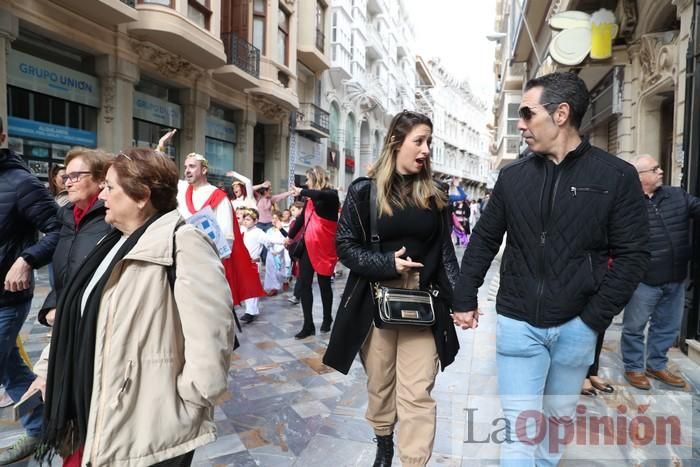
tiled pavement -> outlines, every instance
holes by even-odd
[[[292,337],[301,327],[301,306],[288,303],[285,294],[261,300],[261,318],[255,322],[244,326],[240,347],[235,353],[229,377],[229,398],[214,411],[219,433],[218,441],[196,451],[195,465],[327,467],[371,466],[374,456],[373,433],[364,419],[366,403],[365,378],[361,366],[357,362],[346,377],[322,365],[321,360],[329,334],[322,334],[300,341]],[[497,385],[495,363],[495,322],[494,303],[486,300],[487,290],[483,287],[481,303],[484,315],[476,332],[459,332],[461,351],[454,364],[438,376],[433,394],[438,403],[437,432],[431,466],[461,466],[498,465],[498,445],[465,442],[473,428],[473,439],[479,439],[479,433],[490,428],[489,422],[498,416]],[[601,364],[601,374],[615,385],[617,392],[604,398],[582,398],[581,402],[593,413],[601,404],[611,407],[628,402],[643,393],[624,384],[618,347],[620,330],[619,318],[607,333]],[[689,457],[700,458],[700,430],[696,430],[693,454],[677,461],[647,460],[655,455],[653,449],[642,447],[634,450],[634,461],[602,461],[589,459],[585,451],[568,450],[562,465],[576,466],[659,465],[700,465]],[[668,403],[690,395],[697,401],[700,384],[700,368],[677,350],[671,350],[672,367],[679,369],[691,383],[689,391],[671,390],[654,383],[653,397]],[[29,356],[36,359],[47,340],[45,327],[36,324],[36,310],[47,291],[46,273],[41,270],[33,308],[22,333]],[[11,444],[22,431],[17,425],[0,425],[0,448]],[[320,299],[316,290],[314,315],[318,328],[321,318]],[[344,276],[333,284],[336,302],[344,284]],[[700,416],[696,407],[693,414],[694,423],[700,424]],[[660,453],[656,457],[673,458],[670,453]],[[469,412],[466,408],[478,408],[480,413]]]

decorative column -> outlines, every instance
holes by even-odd
[[[180,143],[181,147],[180,156],[184,158],[188,154],[194,152],[204,155],[206,147],[206,118],[210,103],[210,98],[208,94],[195,88],[196,89],[184,89],[180,91],[180,96],[184,114],[183,130],[180,139]]]
[[[0,101],[0,117],[2,117],[4,134],[7,134],[7,128],[8,124],[7,115],[7,56],[12,42],[18,35],[18,18],[6,10],[0,9]],[[1,146],[6,147],[7,139]]]
[[[253,173],[254,151],[254,130],[257,120],[256,112],[248,107],[248,109],[234,112],[234,120],[236,124],[237,136],[236,146],[234,160],[234,170],[252,179]],[[259,181],[253,180],[253,183],[259,183]]]
[[[140,75],[138,65],[110,55],[103,55],[96,58],[96,71],[100,79],[101,105],[98,115],[97,136],[97,142],[99,147],[111,152],[117,152],[132,145],[133,137],[133,106],[134,84],[139,81]]]

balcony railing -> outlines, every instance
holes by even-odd
[[[259,78],[260,64],[260,50],[245,40],[232,33],[222,33],[221,36],[224,46],[227,58],[227,64],[234,65],[256,78]]]
[[[135,8],[136,4],[136,0],[121,0],[121,2],[133,8]]]
[[[308,122],[310,126],[329,134],[329,113],[313,103],[300,103],[300,109],[304,116],[304,120]]]
[[[324,50],[325,44],[325,36],[323,32],[319,29],[316,29],[316,41],[315,39],[316,48],[323,53],[325,49]]]

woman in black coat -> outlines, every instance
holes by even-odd
[[[112,228],[104,222],[105,212],[104,202],[97,198],[104,180],[110,158],[109,154],[99,150],[76,148],[68,153],[65,160],[65,186],[69,203],[59,209],[57,217],[61,225],[58,243],[53,256],[54,284],[39,312],[38,318],[41,323],[48,326],[52,325],[58,298],[69,278],[78,270],[84,259],[96,245]]]
[[[312,314],[313,303],[312,282],[315,273],[318,281],[323,307],[323,319],[320,330],[326,332],[331,331],[333,294],[331,284],[331,277],[338,259],[336,251],[335,240],[340,203],[337,190],[331,188],[327,172],[320,165],[306,171],[306,189],[295,187],[290,188],[295,197],[302,196],[307,198],[303,209],[290,229],[289,238],[293,238],[301,231],[303,235],[304,250],[299,260],[299,289],[304,319],[301,331],[294,336],[299,340],[315,334],[315,327]]]
[[[397,443],[403,465],[425,465],[430,458],[435,434],[436,405],[430,394],[439,368],[443,369],[453,361],[459,347],[453,323],[447,306],[436,306],[436,323],[431,327],[408,326],[389,328],[375,326],[374,319],[375,304],[372,295],[372,283],[378,282],[388,286],[413,289],[437,289],[440,303],[450,303],[453,283],[458,273],[458,265],[451,239],[451,221],[446,192],[432,180],[430,168],[430,146],[432,135],[432,123],[428,117],[419,113],[404,111],[393,118],[380,157],[366,178],[358,179],[350,186],[339,221],[336,241],[339,258],[350,272],[324,359],[325,364],[346,374],[359,351],[368,379],[369,399],[367,417],[375,432],[378,444],[375,466],[390,466],[393,453],[393,428],[397,421],[402,424]],[[381,252],[375,252],[370,245],[370,186],[376,183],[377,225]]]

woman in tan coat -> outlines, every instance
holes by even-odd
[[[46,392],[44,457],[57,452],[65,457],[64,465],[119,466],[190,465],[195,448],[213,441],[217,435],[212,412],[217,399],[225,392],[233,337],[231,296],[221,263],[213,246],[203,233],[184,223],[176,208],[177,168],[167,157],[148,149],[131,149],[117,156],[108,171],[104,188],[100,194],[106,208],[105,221],[115,227],[86,259],[80,271],[75,274],[58,304],[50,355]]]

